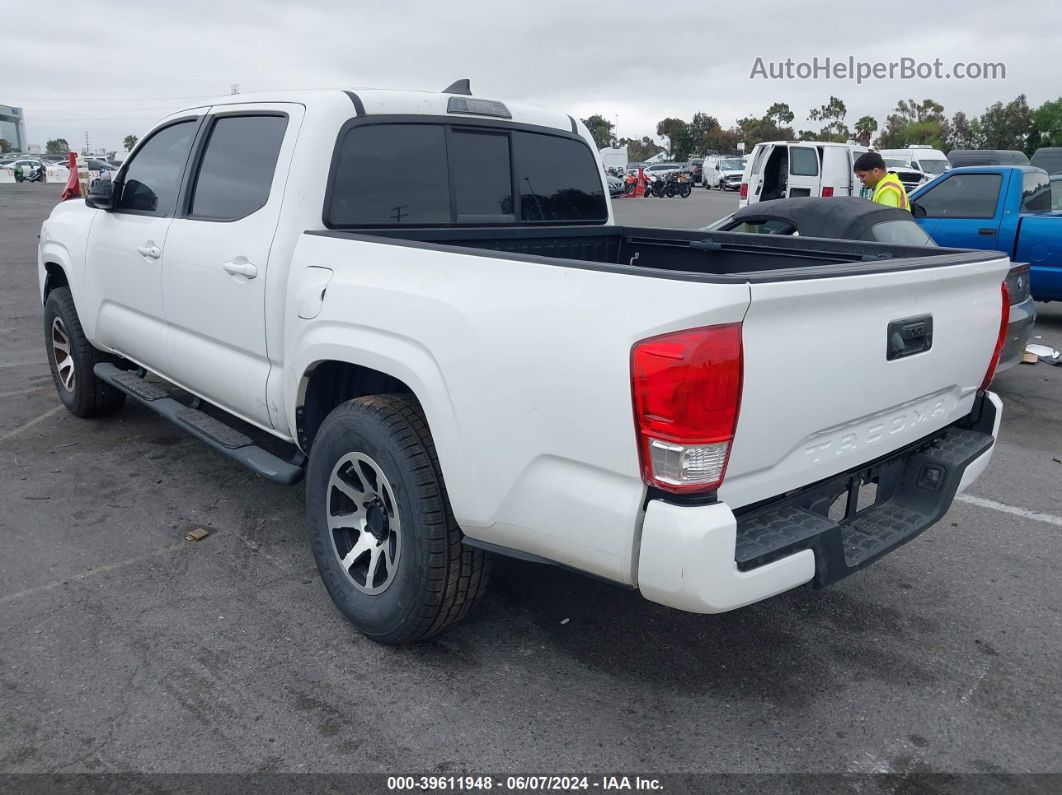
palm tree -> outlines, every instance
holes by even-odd
[[[138,141],[138,137],[134,135],[130,134],[124,138],[123,143],[127,151],[131,151],[136,145]]]

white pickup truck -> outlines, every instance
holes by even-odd
[[[988,463],[1001,416],[1000,400],[988,390],[1006,327],[1008,258],[997,253],[616,226],[589,131],[568,115],[471,96],[460,81],[441,93],[342,90],[233,96],[171,115],[145,136],[112,182],[96,182],[87,199],[59,203],[41,229],[38,264],[48,353],[61,401],[79,418],[111,414],[130,396],[261,475],[289,485],[305,476],[308,535],[324,584],[338,607],[362,633],[384,643],[406,643],[440,631],[461,618],[484,590],[491,553],[555,563],[638,589],[650,600],[701,614],[731,610],[802,585],[821,587],[862,568],[932,525]]]

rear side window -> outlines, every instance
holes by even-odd
[[[160,130],[144,143],[125,169],[115,207],[116,212],[127,211],[168,216],[174,213],[181,180],[199,121],[190,120],[171,125]]]
[[[593,159],[587,156],[587,147],[579,141],[554,136],[516,131],[513,135],[515,168],[519,185],[521,221],[605,221],[607,213],[602,182]]]
[[[287,125],[287,118],[282,116],[221,116],[214,122],[199,169],[190,209],[190,217],[226,220],[234,220],[247,216],[264,206],[268,200],[280,149]]]
[[[331,227],[505,223],[546,223],[601,222],[607,220],[607,206],[602,178],[591,149],[580,139],[519,130],[430,123],[354,124],[341,136],[325,211],[325,224]]]
[[[328,219],[333,226],[446,224],[450,222],[449,184],[444,129],[440,125],[422,124],[382,124],[357,126],[346,131],[335,167],[331,199],[328,209]]]
[[[917,199],[917,205],[925,210],[925,217],[938,218],[969,218],[988,219],[994,217],[1002,178],[1000,174],[961,174],[948,177]]]
[[[790,147],[790,174],[796,176],[818,176],[818,158],[815,150],[807,147]]]

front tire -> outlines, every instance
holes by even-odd
[[[443,631],[463,619],[485,591],[489,575],[489,559],[484,551],[465,546],[450,507],[434,446],[422,409],[414,399],[405,395],[380,395],[360,398],[341,404],[325,418],[313,446],[306,477],[306,506],[311,545],[320,575],[335,605],[358,630],[373,640],[393,646],[411,643]]]
[[[117,412],[124,404],[126,395],[95,376],[93,369],[96,363],[115,360],[93,347],[84,335],[69,288],[60,286],[49,293],[45,306],[44,327],[49,364],[56,389],[64,406],[75,416],[86,418],[105,416]]]

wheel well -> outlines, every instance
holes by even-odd
[[[381,394],[409,394],[416,397],[408,385],[391,375],[366,367],[339,361],[324,361],[316,364],[304,374],[300,388],[299,404],[296,409],[297,437],[300,446],[307,454],[323,421],[334,408],[344,402],[361,396]]]
[[[45,301],[51,291],[59,287],[69,286],[69,282],[64,270],[58,263],[45,263],[46,277],[43,297]]]

